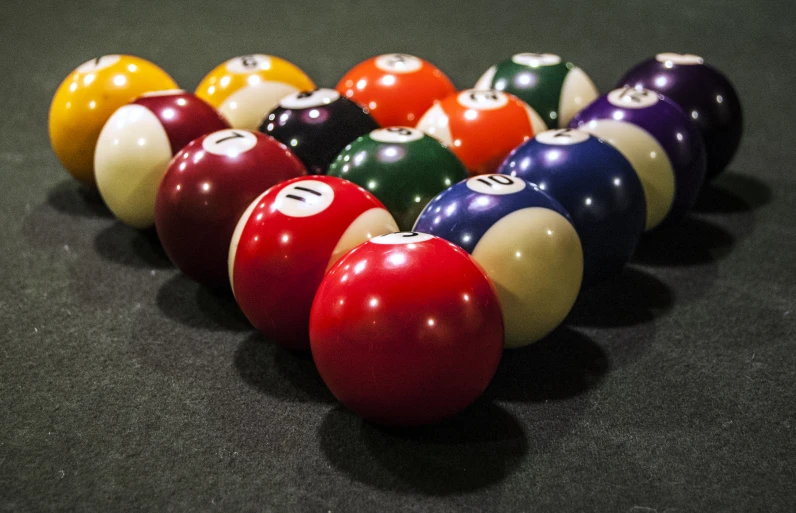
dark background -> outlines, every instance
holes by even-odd
[[[0,509],[11,511],[194,511],[616,511],[625,512],[738,511],[794,511],[796,500],[794,308],[796,265],[793,104],[796,87],[796,12],[791,1],[543,1],[495,2],[445,1],[207,1],[178,3],[112,0],[89,2],[1,1],[0,6],[0,292]],[[310,359],[279,350],[252,331],[229,298],[217,297],[187,280],[172,267],[153,236],[124,227],[70,179],[50,150],[47,132],[48,105],[60,81],[78,64],[105,53],[132,53],[157,62],[190,91],[211,68],[235,55],[258,52],[279,55],[299,64],[319,85],[332,86],[349,67],[372,55],[396,51],[414,53],[438,65],[463,89],[492,64],[519,51],[556,52],[582,66],[604,92],[633,64],[662,50],[699,53],[731,76],[745,105],[746,130],[740,151],[724,176],[706,190],[695,214],[676,230],[643,242],[635,262],[623,275],[583,297],[565,327],[535,346],[507,354],[486,397],[456,419],[436,427],[405,431],[374,428],[339,407],[323,386]]]

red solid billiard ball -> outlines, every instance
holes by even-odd
[[[521,143],[547,128],[544,121],[532,108],[518,98],[508,93],[494,90],[480,90],[472,89],[451,95],[440,101],[435,102],[434,106],[426,112],[417,124],[417,128],[436,138],[448,146],[466,166],[472,175],[493,173],[510,152]]]
[[[232,236],[238,221],[245,210],[261,193],[280,182],[307,174],[304,166],[284,145],[265,135],[244,130],[226,129],[196,139],[179,152],[170,164],[160,184],[155,205],[155,223],[158,235],[166,252],[174,264],[189,277],[211,288],[229,287],[227,257]]]
[[[242,311],[254,326],[273,341],[289,349],[309,349],[309,314],[317,288],[329,267],[349,250],[372,237],[398,230],[396,223],[384,206],[370,193],[350,181],[322,175],[292,179],[271,188],[254,201],[242,216],[235,230],[229,250],[229,273],[234,295]]]
[[[456,92],[456,88],[447,76],[435,66],[428,62],[415,56],[398,53],[377,56],[360,63],[346,73],[336,86],[336,90],[348,98],[368,109],[372,117],[383,127],[398,126],[414,126],[425,112],[432,106],[434,102]]]
[[[158,186],[173,156],[194,139],[206,134],[230,127],[214,108],[191,93],[180,90],[172,90],[145,94],[115,111],[105,124],[98,138],[94,155],[95,176],[99,192],[107,206],[119,220],[135,228],[148,228],[154,224],[154,207]]]
[[[390,425],[416,425],[432,423],[456,414],[478,398],[494,376],[501,357],[504,333],[503,320],[495,289],[480,266],[462,249],[440,238],[417,232],[402,232],[376,237],[352,250],[335,264],[321,284],[314,302],[310,322],[311,349],[319,373],[333,394],[346,406],[367,420]]]

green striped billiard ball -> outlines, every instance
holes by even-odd
[[[595,99],[599,94],[594,84],[582,69],[554,54],[520,53],[493,66],[483,74],[475,85],[475,89],[494,89],[511,93],[527,103],[540,114],[549,128],[566,127],[571,118]]]
[[[418,130],[404,127],[391,127],[375,130],[349,144],[336,158],[330,166],[327,174],[349,180],[368,190],[380,200],[393,216],[402,230],[410,230],[425,205],[438,194],[452,185],[468,177],[467,171],[459,159],[442,143]]]

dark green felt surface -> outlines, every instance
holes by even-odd
[[[796,14],[790,1],[568,1],[269,2],[249,0],[184,3],[109,0],[89,2],[0,1],[0,248],[0,511],[608,511],[617,512],[796,511],[795,385],[796,197],[794,104],[796,100]],[[517,51],[557,52],[584,68],[604,91],[632,64],[659,51],[699,52],[732,76],[746,108],[746,131],[740,152],[727,173],[706,191],[697,212],[676,231],[645,241],[632,268],[582,299],[565,327],[535,347],[507,354],[486,397],[453,421],[437,427],[408,431],[385,430],[364,423],[337,406],[308,360],[275,348],[253,333],[229,298],[216,297],[183,278],[169,263],[153,236],[126,228],[68,178],[49,149],[45,117],[55,87],[76,65],[101,54],[124,52],[155,60],[190,90],[210,68],[229,57],[250,52],[274,53],[298,63],[320,84],[330,86],[352,65],[371,55],[391,51],[413,52],[441,66],[461,88],[470,85],[493,63]]]

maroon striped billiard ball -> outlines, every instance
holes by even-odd
[[[95,176],[99,192],[107,206],[119,220],[135,228],[149,228],[154,222],[154,206],[158,185],[172,157],[191,141],[206,134],[230,127],[212,106],[190,93],[180,90],[172,90],[145,94],[115,111],[105,124],[99,136],[94,154]]]
[[[155,205],[155,223],[158,235],[165,250],[172,262],[187,276],[211,288],[225,288],[229,286],[227,260],[230,242],[238,220],[252,202],[266,190],[280,182],[306,174],[304,166],[284,145],[265,135],[240,129],[226,129],[209,134],[193,141],[177,154],[170,164],[159,187]]]

